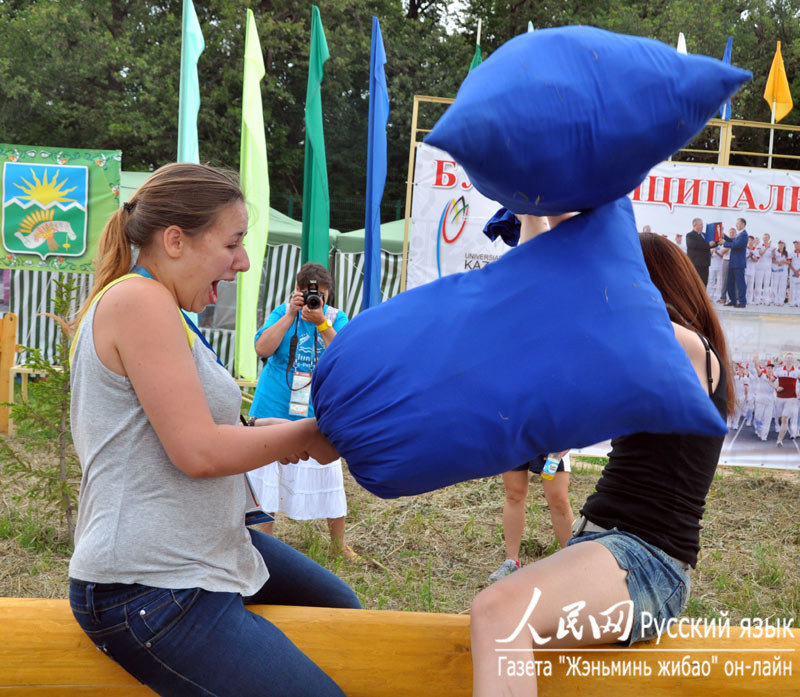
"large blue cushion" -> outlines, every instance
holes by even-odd
[[[403,293],[361,314],[348,324],[328,347],[313,376],[312,397],[320,430],[335,444],[361,486],[385,498],[415,494],[465,480],[502,473],[539,454],[597,443],[608,438],[639,431],[723,434],[728,431],[676,340],[662,298],[650,280],[643,260],[630,201],[624,198],[574,218],[512,250],[484,268],[443,278]]]
[[[464,80],[456,99],[424,141],[448,152],[466,171],[479,192],[517,213],[551,214],[592,208],[617,199],[638,187],[651,168],[690,141],[741,84],[752,77],[751,73],[704,56],[679,54],[674,48],[653,40],[611,33],[597,28],[572,26],[526,33],[506,42]]]

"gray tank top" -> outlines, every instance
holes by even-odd
[[[96,583],[136,583],[165,588],[201,588],[216,592],[238,592],[245,596],[254,594],[267,581],[268,573],[263,559],[252,544],[244,523],[247,495],[245,475],[192,479],[170,462],[128,379],[104,367],[95,350],[92,328],[97,302],[84,317],[74,350],[71,377],[71,414],[73,438],[82,470],[74,553],[69,566],[69,577]],[[191,350],[212,416],[216,424],[236,424],[242,399],[238,386],[208,348],[197,339]]]

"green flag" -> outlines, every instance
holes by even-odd
[[[243,378],[252,380],[256,378],[257,360],[253,342],[256,329],[258,301],[263,262],[267,242],[269,213],[269,187],[266,145],[260,83],[266,73],[252,9],[247,9],[247,17],[243,85],[240,163],[240,182],[246,198],[249,216],[248,232],[245,238],[244,245],[249,257],[250,267],[247,272],[239,274],[237,284],[236,326],[235,337],[235,373]]]
[[[324,141],[321,96],[321,82],[323,78],[323,63],[330,58],[318,7],[312,5],[311,40],[309,59],[309,69],[305,113],[305,124],[306,128],[303,197],[302,234],[302,262],[312,261],[328,267],[330,214],[327,170]]]
[[[181,53],[181,63],[179,97],[178,152],[177,162],[200,163],[197,126],[197,120],[200,104],[199,83],[197,69],[198,60],[205,47],[204,40],[192,0],[184,0],[183,6]]]
[[[200,97],[197,65],[199,58],[205,47],[204,40],[192,0],[183,0],[180,82],[179,93],[179,110],[177,162],[200,163],[197,125],[197,120],[200,104]],[[198,314],[191,312],[186,313],[196,325],[198,323]]]
[[[475,52],[472,61],[470,65],[469,72],[470,72],[479,65],[481,64],[482,60],[482,55],[480,45],[476,45]]]
[[[470,72],[479,65],[481,64],[482,60],[482,55],[480,46],[480,42],[481,28],[482,21],[480,18],[478,21],[475,52],[468,72]]]

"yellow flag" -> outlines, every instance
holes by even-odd
[[[769,105],[770,111],[775,103],[775,122],[779,121],[787,115],[793,108],[793,104],[785,69],[781,53],[781,42],[778,40],[776,51],[768,77],[764,93],[764,98]]]

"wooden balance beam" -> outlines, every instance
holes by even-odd
[[[250,606],[251,610],[273,622],[341,686],[349,697],[470,697],[472,674],[469,640],[469,617],[447,614],[349,610],[279,606]],[[605,647],[593,651],[581,650],[539,652],[535,658],[551,663],[552,673],[539,678],[540,694],[566,696],[614,695],[618,697],[684,696],[693,697],[796,697],[800,692],[800,630],[794,629],[794,636],[755,639],[738,627],[731,627],[730,638],[663,639],[659,645],[649,641],[628,649]],[[93,646],[74,621],[67,600],[0,598],[0,696],[39,697],[144,697],[153,694]],[[527,661],[531,656],[511,654],[513,661]]]

